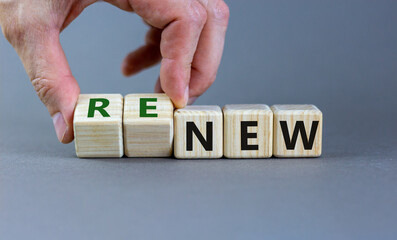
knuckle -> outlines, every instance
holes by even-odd
[[[219,22],[226,24],[228,23],[230,15],[230,10],[228,6],[224,1],[220,0],[221,1],[218,1],[216,5],[212,10],[214,19],[218,21]]]
[[[0,16],[0,20],[3,33],[5,37],[14,47],[23,44],[23,43],[32,41],[32,38],[37,38],[41,36],[46,33],[55,29],[55,25],[52,24],[53,18],[49,17],[46,18],[44,15],[38,15],[30,13],[27,7],[22,6],[15,4],[11,4],[11,6],[3,7],[4,9],[0,6],[0,12],[7,10],[3,16]]]
[[[28,22],[24,21],[16,21],[12,22],[12,21],[3,26],[3,33],[6,38],[12,45],[17,46],[21,45],[28,37],[27,36],[32,28],[32,27]]]
[[[15,25],[16,24],[9,23],[7,24],[2,25],[2,30],[5,37],[12,45],[15,41],[15,39],[22,38],[23,32],[22,34],[22,29],[17,29]]]
[[[36,78],[31,81],[34,88],[38,96],[42,102],[46,105],[48,105],[51,101],[51,97],[53,94],[54,88],[51,81],[47,79],[38,77],[40,78]]]
[[[2,31],[4,35],[9,42],[14,45],[14,43],[19,42],[24,36],[29,28],[28,24],[32,21],[27,20],[22,10],[18,11],[17,12],[18,6],[15,2],[13,3],[9,2],[7,5],[3,3],[0,7],[0,11],[5,13],[0,16]]]
[[[190,7],[189,10],[188,12],[187,10],[187,17],[191,23],[195,24],[199,26],[204,26],[204,25],[207,20],[207,12],[206,10],[201,4],[197,2],[193,2]]]

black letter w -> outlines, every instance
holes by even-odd
[[[302,139],[302,140],[304,147],[305,150],[310,150],[312,149],[316,133],[318,127],[319,121],[313,121],[310,133],[310,136],[308,140],[307,137],[305,128],[304,123],[303,121],[297,121],[293,132],[292,139],[289,138],[289,132],[288,128],[287,123],[286,121],[280,121],[280,123],[285,143],[287,150],[293,150],[295,149],[297,138],[300,131]]]

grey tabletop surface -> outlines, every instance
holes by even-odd
[[[183,160],[154,158],[136,159],[77,159],[73,145],[58,144],[48,113],[35,95],[17,55],[4,38],[0,39],[0,239],[396,239],[397,205],[397,58],[397,3],[392,1],[238,1],[229,1],[231,16],[223,60],[214,86],[198,100],[196,104],[261,103],[310,103],[318,106],[324,115],[323,156],[315,159],[227,159]],[[104,3],[98,3],[87,9],[62,35],[62,42],[73,72],[80,84],[83,93],[137,93],[151,92],[159,70],[158,66],[126,80],[119,71],[121,61],[127,52],[141,45],[146,28],[136,15],[123,12]]]

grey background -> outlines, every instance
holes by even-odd
[[[35,95],[17,55],[4,38],[0,37],[0,239],[271,239],[396,239],[397,204],[397,98],[395,94],[397,87],[397,1],[314,0],[310,1],[248,1],[228,0],[231,16],[223,60],[217,80],[211,89],[198,100],[196,104],[259,103],[314,103],[324,112],[324,132],[323,157],[316,159],[217,160],[135,159],[79,159],[75,157],[74,146],[59,144],[46,110]],[[83,93],[130,93],[151,92],[159,70],[157,66],[132,78],[124,78],[120,72],[120,64],[126,53],[142,44],[146,28],[137,16],[123,12],[105,3],[98,3],[88,8],[62,35],[62,42],[74,74],[80,84]]]

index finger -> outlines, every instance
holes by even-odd
[[[161,37],[160,48],[162,58],[160,72],[160,80],[162,89],[171,99],[174,103],[176,107],[181,108],[186,105],[189,97],[189,83],[191,76],[191,67],[194,56],[202,30],[206,21],[207,12],[203,6],[197,1],[174,0],[163,0],[160,5],[158,1],[150,0],[140,0],[132,2],[132,9],[152,26],[163,29]]]

